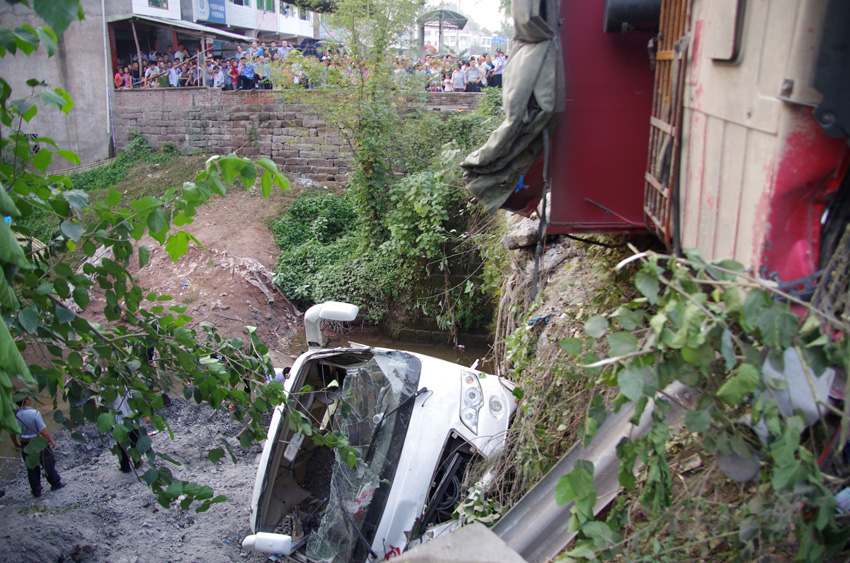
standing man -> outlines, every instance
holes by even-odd
[[[251,46],[246,53],[246,54],[249,58],[253,58],[257,56],[258,54],[258,43],[256,40],[252,41]]]
[[[239,78],[240,83],[238,89],[242,90],[253,89],[256,87],[256,82],[254,66],[251,58],[245,58],[242,67]]]
[[[15,415],[21,428],[20,441],[17,436],[12,435],[12,442],[16,448],[22,448],[22,457],[25,463],[30,456],[38,456],[38,463],[31,467],[27,466],[27,474],[32,494],[36,498],[40,497],[42,492],[41,477],[41,468],[43,467],[48,481],[54,491],[65,487],[55,467],[55,459],[52,451],[57,445],[47,430],[40,413],[31,407],[32,399],[28,396],[17,402],[20,408]],[[49,446],[37,454],[26,453],[25,448],[38,435],[47,440]]]
[[[497,48],[496,51],[496,57],[493,63],[493,71],[491,77],[493,87],[502,88],[502,75],[506,61],[501,48]]]
[[[467,92],[480,92],[480,86],[481,74],[475,58],[470,58],[469,66],[466,70],[467,84]]]

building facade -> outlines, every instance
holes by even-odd
[[[114,75],[117,68],[154,52],[165,53],[183,44],[192,54],[203,44],[218,54],[228,54],[239,44],[245,44],[256,38],[263,40],[287,40],[292,44],[314,36],[314,14],[279,0],[97,0],[81,0],[86,19],[73,22],[60,39],[54,56],[48,57],[45,49],[40,49],[29,56],[20,53],[3,57],[3,76],[11,86],[14,98],[30,96],[34,90],[25,83],[32,78],[45,82],[49,88],[62,88],[70,94],[76,105],[67,116],[57,117],[53,108],[43,107],[32,120],[21,124],[23,132],[50,137],[61,148],[77,152],[83,165],[108,158],[113,154],[114,138]],[[31,10],[18,4],[0,2],[0,16],[5,26],[12,27],[28,24],[36,28],[44,24]],[[56,157],[50,169],[66,168],[70,164]]]

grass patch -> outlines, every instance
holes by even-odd
[[[107,196],[109,189],[113,187],[121,193],[126,201],[136,200],[144,196],[159,197],[168,189],[192,180],[203,165],[204,157],[199,156],[181,157],[174,147],[168,143],[159,149],[150,148],[143,136],[136,136],[127,148],[108,164],[87,171],[68,175],[71,183],[70,189],[81,190],[88,194],[90,207]],[[55,214],[41,210],[36,210],[20,223],[31,232],[32,236],[48,244],[58,233],[59,219]],[[85,224],[96,220],[96,213],[88,209],[79,216],[80,221]]]

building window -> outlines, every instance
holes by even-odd
[[[274,12],[274,0],[257,0],[257,9],[272,12]]]
[[[227,0],[230,2],[236,5],[250,7],[250,0]]]
[[[168,10],[168,0],[148,0],[149,7],[150,7]]]
[[[308,10],[302,7],[299,7],[298,13],[301,20],[308,20]]]

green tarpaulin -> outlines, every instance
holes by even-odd
[[[469,155],[462,163],[468,191],[482,203],[489,212],[494,212],[504,203],[518,184],[521,175],[526,173],[543,149],[542,132],[547,127],[552,134],[564,107],[564,75],[560,39],[558,35],[560,0],[512,0],[515,35],[509,59],[503,73],[503,105],[506,115],[504,122],[492,133],[486,144]]]

